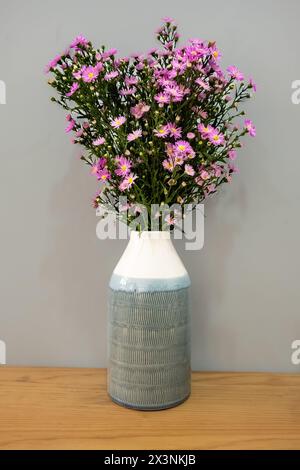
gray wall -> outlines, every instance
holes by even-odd
[[[242,370],[299,371],[291,362],[291,342],[300,337],[299,292],[299,217],[300,175],[299,136],[300,107],[291,103],[291,82],[300,78],[299,41],[299,25],[300,5],[298,1],[261,0],[243,1],[239,0],[141,2],[136,0],[122,2],[63,0],[0,1],[0,78],[7,84],[7,105],[0,105],[1,194],[1,280],[0,338],[7,343],[7,364],[66,366],[106,366],[106,290],[109,277],[125,246],[126,241],[99,241],[95,236],[96,218],[89,202],[97,186],[78,159],[78,150],[71,145],[64,132],[65,114],[48,100],[51,92],[42,73],[45,63],[64,48],[75,35],[82,32],[97,44],[107,43],[125,53],[147,49],[155,44],[153,33],[163,15],[175,16],[185,39],[198,36],[216,40],[223,53],[223,66],[237,64],[247,75],[251,74],[259,84],[259,93],[246,109],[257,125],[258,137],[247,142],[239,157],[240,174],[217,197],[206,204],[205,247],[200,252],[184,252],[182,241],[176,244],[193,280],[193,368],[203,370]]]

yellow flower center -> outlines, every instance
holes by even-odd
[[[91,78],[95,77],[94,76],[94,74],[95,73],[92,72],[88,73],[88,77]]]
[[[213,138],[214,141],[218,141],[219,140],[219,136],[218,135],[214,135]]]
[[[106,180],[107,179],[107,175],[102,175],[101,178],[102,180]]]
[[[180,151],[184,151],[186,149],[185,145],[179,145],[178,147]]]
[[[214,51],[213,54],[213,55],[216,59],[219,55],[219,52],[218,51]]]
[[[131,176],[129,179],[128,177],[128,182],[131,183],[133,183],[133,179]]]
[[[165,131],[165,130],[161,128],[160,130],[159,128],[159,133],[163,134]]]
[[[127,166],[126,165],[122,165],[121,167],[122,171],[126,171],[127,170]]]

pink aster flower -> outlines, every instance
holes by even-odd
[[[83,66],[79,71],[75,72],[72,73],[73,77],[78,80],[81,78],[83,73],[87,67],[85,66]]]
[[[65,130],[66,133],[68,133],[74,129],[75,125],[75,121],[71,119],[70,121],[69,119],[69,123]]]
[[[230,163],[228,164],[228,168],[231,174],[232,173],[238,173],[239,171],[237,167],[236,167],[234,163]]]
[[[196,176],[194,180],[195,180],[196,184],[200,186],[203,186],[204,182],[205,181],[201,179],[201,176]]]
[[[99,146],[105,143],[105,139],[104,137],[101,137],[97,138],[97,139],[93,141],[93,145],[98,146]]]
[[[123,96],[127,96],[134,95],[136,93],[137,89],[137,88],[133,86],[134,87],[128,88],[127,88],[120,90],[120,95]]]
[[[177,102],[182,101],[182,100],[184,96],[184,90],[178,85],[174,83],[174,84],[167,85],[165,89],[165,93],[170,97],[172,101]]]
[[[125,82],[126,86],[130,87],[131,86],[136,85],[138,82],[138,78],[134,76],[130,76],[132,77],[125,77]]]
[[[81,137],[83,135],[84,131],[83,129],[79,129],[76,133],[76,135],[75,133],[76,137]]]
[[[185,52],[190,63],[191,62],[197,62],[202,58],[205,53],[205,49],[203,49],[203,47],[196,45],[198,44],[194,44],[185,48]]]
[[[216,130],[213,130],[209,135],[209,140],[212,144],[216,146],[223,145],[225,141],[224,135]]]
[[[132,173],[131,173],[127,176],[126,176],[119,186],[119,189],[122,191],[124,191],[131,188],[134,183],[134,182],[137,178],[137,176]]]
[[[98,190],[97,192],[92,200],[92,204],[93,208],[97,209],[99,207],[100,201],[100,197],[102,193],[102,189]]]
[[[48,63],[45,69],[45,73],[48,73],[50,70],[55,68],[60,60],[61,60],[61,55],[58,55]]]
[[[199,116],[203,118],[204,119],[206,119],[208,116],[207,112],[202,110],[199,110]]]
[[[105,168],[107,161],[105,158],[99,158],[96,163],[93,164],[91,170],[91,174],[94,175],[96,175],[100,180],[99,176],[99,172]]]
[[[175,154],[174,161],[174,166],[180,165],[179,166],[183,165],[185,157],[184,154],[177,154],[176,156]]]
[[[150,106],[143,102],[139,102],[139,103],[130,109],[132,115],[137,119],[143,118],[142,117],[143,115],[150,110]]]
[[[104,69],[104,66],[102,62],[98,62],[95,67],[99,73]]]
[[[171,158],[174,156],[174,145],[171,143],[167,143],[165,144],[166,148],[166,153],[170,159]]]
[[[211,54],[214,60],[217,61],[221,58],[221,54],[219,50],[214,44],[210,49]]]
[[[175,142],[175,151],[177,151],[181,153],[186,153],[187,150],[190,146],[191,145],[187,142],[182,140]]]
[[[173,18],[166,16],[167,17],[163,17],[162,20],[166,23],[175,24],[175,20]]]
[[[73,83],[71,87],[69,92],[65,95],[68,97],[72,96],[78,89],[79,88],[79,84],[77,83]]]
[[[116,50],[118,49],[112,48],[108,50],[104,52],[103,51],[102,57],[104,60],[108,59],[112,56],[116,55],[118,51]]]
[[[209,184],[206,188],[206,189],[208,193],[209,194],[213,192],[215,192],[216,188],[216,185],[213,183]]]
[[[111,175],[109,171],[105,168],[99,171],[98,172],[98,179],[104,182],[110,179],[111,177]]]
[[[176,126],[176,125],[172,123],[168,123],[167,125],[170,136],[174,137],[175,138],[180,138],[182,133],[182,132],[181,128]]]
[[[208,171],[204,170],[202,170],[200,174],[201,179],[205,181],[209,179],[210,177],[210,173],[209,175]]]
[[[223,168],[219,165],[215,163],[211,165],[211,167],[213,171],[213,175],[218,178],[222,175],[222,172]]]
[[[79,46],[87,46],[89,42],[83,35],[78,35],[72,42],[70,46],[70,48],[77,48]]]
[[[210,87],[209,84],[202,80],[202,79],[199,78],[195,80],[195,83],[202,87],[203,89],[208,91],[209,89],[210,91]]]
[[[244,75],[240,72],[238,68],[234,66],[229,66],[227,69],[227,71],[231,77],[239,81],[245,80],[244,79]]]
[[[174,148],[174,152],[175,156],[181,156],[184,158],[193,158],[195,155],[195,153],[188,141],[180,140],[176,142],[175,143]]]
[[[160,76],[157,80],[157,85],[161,87],[172,86],[173,82],[170,78],[169,76]]]
[[[164,219],[167,224],[168,225],[170,226],[175,225],[176,222],[174,217],[172,216],[170,215],[172,214],[168,214],[165,218],[166,219]]]
[[[174,169],[174,165],[173,161],[169,160],[170,159],[165,159],[162,163],[163,167],[168,171],[172,172]]]
[[[128,134],[127,139],[129,142],[133,141],[142,136],[142,131],[143,130],[139,129],[132,132],[133,133]]]
[[[245,120],[244,123],[244,128],[246,129],[250,136],[255,137],[256,135],[256,129],[251,120]]]
[[[82,76],[83,81],[88,83],[93,82],[96,80],[99,74],[99,69],[98,71],[97,67],[89,66],[83,71]]]
[[[195,134],[192,132],[188,132],[187,134],[187,138],[191,140],[195,138]]]
[[[198,126],[198,130],[201,135],[202,138],[204,139],[208,139],[211,134],[214,130],[213,126],[207,125],[200,123]]]
[[[132,162],[124,157],[122,155],[118,160],[118,167],[115,171],[115,174],[119,176],[124,176],[128,175],[132,166]]]
[[[236,159],[237,155],[237,154],[236,150],[233,149],[228,151],[228,155],[229,159],[233,161],[234,160]]]
[[[186,174],[190,176],[194,176],[195,172],[195,171],[191,165],[187,164],[186,164],[184,168]]]
[[[118,117],[111,121],[110,123],[113,128],[118,128],[126,122],[126,118],[123,116],[118,116]]]
[[[163,93],[160,93],[154,96],[155,101],[157,101],[158,102],[160,107],[161,107],[165,104],[167,104],[171,101],[170,100],[167,94]]]
[[[107,81],[109,81],[115,78],[119,75],[119,72],[115,70],[116,71],[112,71],[105,74],[104,79]]]
[[[154,135],[157,137],[162,138],[166,138],[169,134],[169,129],[168,125],[166,125],[159,127],[160,128],[154,130]]]

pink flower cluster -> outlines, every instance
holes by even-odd
[[[54,73],[54,79],[49,81],[61,96],[57,102],[69,111],[66,133],[73,133],[73,142],[86,148],[89,152],[81,158],[92,167],[92,172],[101,182],[106,194],[111,192],[114,196],[129,191],[133,201],[164,198],[185,201],[197,194],[199,200],[215,192],[220,184],[231,181],[231,175],[237,171],[234,165],[238,149],[242,144],[238,141],[246,134],[256,136],[256,128],[249,118],[239,127],[234,124],[234,119],[243,114],[238,111],[238,104],[250,97],[251,91],[256,91],[256,85],[251,78],[247,83],[242,72],[233,64],[223,71],[220,65],[221,54],[214,42],[207,42],[200,39],[191,39],[184,47],[177,47],[178,35],[176,23],[170,18],[165,18],[165,24],[157,30],[157,37],[162,45],[161,49],[154,48],[144,54],[133,54],[128,57],[116,57],[117,49],[94,49],[91,43],[82,35],[77,36],[63,54],[55,56],[45,69]],[[173,224],[175,219],[172,214],[167,223]],[[150,192],[158,191],[158,195]]]
[[[128,159],[123,156],[121,156],[116,159],[118,167],[115,171],[115,174],[122,177],[122,179],[120,183],[119,184],[119,188],[121,192],[122,192],[131,188],[138,176],[131,172],[132,162]]]
[[[207,140],[212,144],[216,146],[224,145],[225,141],[224,135],[216,129],[210,125],[205,125],[201,123],[198,126],[198,130],[202,138],[202,139]]]
[[[130,160],[123,156],[119,156],[115,158],[116,167],[117,167],[114,173],[120,178],[119,187],[120,191],[123,192],[131,188],[137,178],[137,176],[131,170],[133,164]],[[96,176],[102,183],[106,183],[107,181],[111,180],[113,176],[107,167],[107,159],[102,157],[93,165],[91,173]]]
[[[153,131],[155,136],[161,138],[165,138],[169,136],[175,138],[180,138],[182,134],[182,129],[175,124],[173,123],[168,123],[165,125],[161,126]]]
[[[174,143],[176,144],[168,143],[166,145],[166,151],[168,158],[164,160],[162,164],[165,169],[172,172],[176,166],[182,166],[186,160],[192,159],[195,157],[195,153],[189,142],[183,140],[179,140]]]
[[[130,111],[131,113],[137,120],[142,118],[144,114],[148,112],[150,110],[150,106],[145,103],[141,101],[142,102],[137,103],[135,106],[131,107]]]

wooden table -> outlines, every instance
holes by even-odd
[[[300,449],[300,375],[261,373],[193,373],[192,397],[179,407],[164,411],[144,412],[125,409],[111,402],[106,393],[106,371],[102,369],[24,368],[0,367],[0,449],[95,449],[118,450],[149,449],[153,450],[190,449]]]

